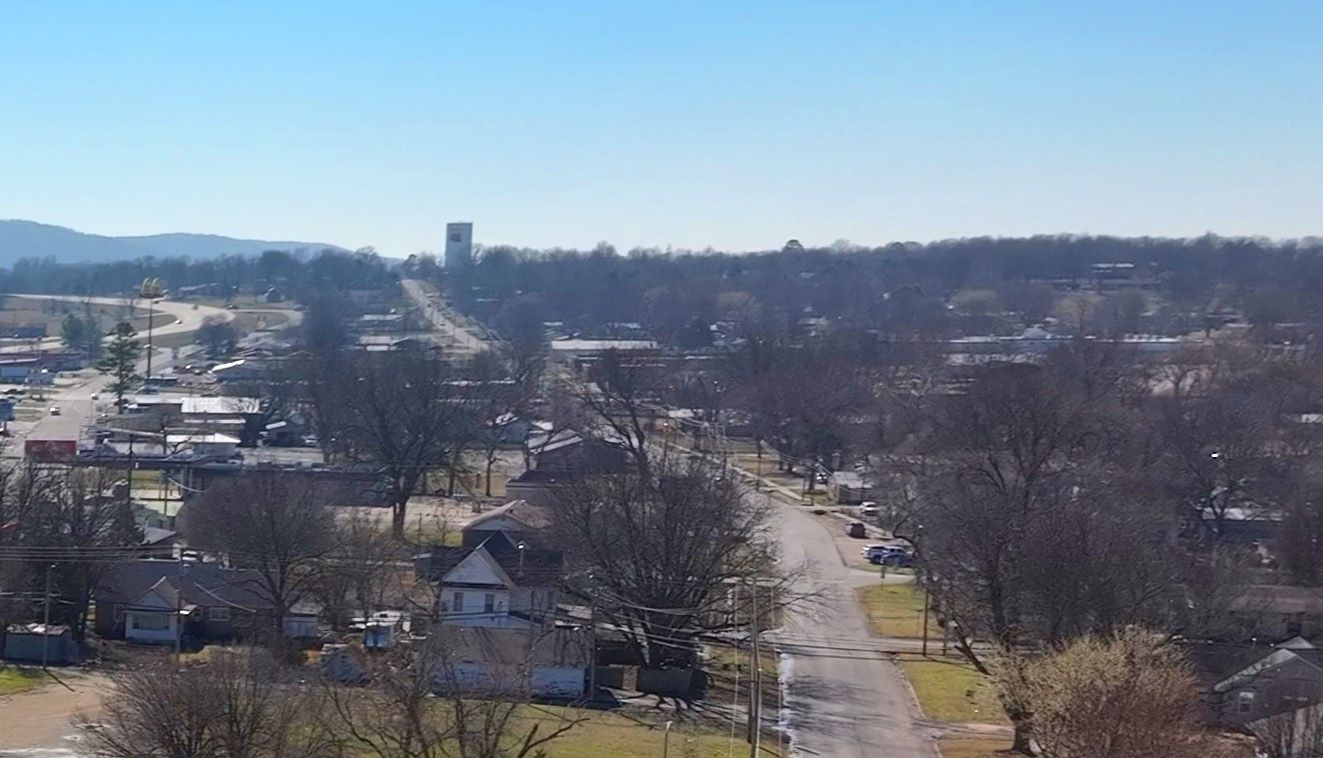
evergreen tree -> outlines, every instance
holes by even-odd
[[[117,409],[122,413],[124,408],[124,398],[126,394],[140,378],[136,372],[136,364],[140,356],[142,348],[136,338],[136,332],[130,323],[123,321],[116,326],[110,343],[106,348],[104,357],[97,363],[97,368],[104,373],[109,373],[115,378],[109,388],[116,398]]]

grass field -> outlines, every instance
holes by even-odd
[[[883,637],[920,638],[923,634],[923,594],[914,584],[878,584],[857,589],[859,600],[867,614],[870,631]],[[935,620],[935,616],[930,614],[928,628],[930,639],[941,640],[942,630]]]
[[[995,758],[1008,755],[1012,743],[1009,738],[989,737],[954,737],[944,739],[939,742],[939,748],[943,758]]]
[[[34,669],[21,669],[9,667],[0,667],[0,696],[13,694],[34,686],[39,682],[42,675],[41,671]]]
[[[529,708],[526,718],[545,721],[547,727],[554,727],[560,717],[584,717],[589,719],[545,746],[547,758],[654,758],[663,752],[665,714],[649,714],[645,717],[617,712],[593,711],[538,706]],[[678,721],[670,732],[668,755],[674,758],[727,758],[732,746],[729,724],[723,725]],[[762,756],[778,756],[776,736],[764,735]],[[737,729],[733,744],[736,755],[748,755],[748,744],[744,742],[742,729]]]
[[[957,656],[940,657],[936,656],[921,657],[901,658],[901,665],[916,694],[923,712],[931,718],[953,723],[974,722],[996,724],[1008,724],[998,700],[996,691],[992,683],[965,660]]]

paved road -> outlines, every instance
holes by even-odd
[[[777,505],[777,528],[784,566],[806,568],[803,588],[819,592],[821,600],[792,612],[781,630],[769,635],[784,651],[782,670],[786,685],[785,717],[796,755],[841,758],[919,758],[937,755],[932,736],[919,722],[909,689],[897,665],[875,650],[877,641],[871,638],[853,589],[876,579],[874,573],[844,566],[832,537],[820,522],[796,506]]]
[[[406,293],[420,308],[425,316],[430,322],[433,329],[448,339],[461,349],[477,352],[484,350],[486,345],[483,340],[452,319],[442,300],[431,292],[421,281],[404,278],[401,282]]]
[[[92,369],[85,369],[76,373],[72,381],[60,379],[55,386],[39,390],[47,398],[42,404],[43,416],[34,424],[15,423],[10,425],[13,434],[6,452],[9,456],[21,455],[23,440],[29,437],[36,439],[77,439],[82,429],[93,423],[99,411],[107,410],[112,401],[105,391],[111,380]],[[153,328],[153,339],[195,332],[208,317],[230,322],[235,316],[233,312],[222,308],[174,301],[162,300],[153,303],[152,307],[158,321]],[[153,368],[167,366],[172,354],[170,348],[158,348],[153,351]],[[13,297],[84,301],[82,297],[49,295],[9,295]],[[90,298],[92,304],[122,306],[126,303],[122,298],[99,298]],[[41,342],[41,348],[56,348],[61,343],[57,337]],[[47,410],[58,406],[61,415],[51,415]],[[146,355],[139,363],[138,371],[145,371]]]
[[[233,312],[224,308],[167,300],[159,300],[152,303],[152,311],[165,317],[157,316],[153,328],[154,338],[195,332],[205,318],[212,317],[228,322],[236,316]],[[81,303],[87,301],[97,305],[125,306],[127,302],[124,298],[102,297],[83,298],[79,296],[18,294],[6,296],[12,298],[73,301]],[[61,347],[60,337],[50,337],[37,344],[38,349],[49,349]],[[32,349],[28,344],[7,348],[12,351],[26,351]],[[145,308],[145,301],[139,300],[134,302],[137,309]]]

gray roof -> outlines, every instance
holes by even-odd
[[[464,528],[465,531],[484,528],[484,524],[493,520],[501,518],[509,518],[529,530],[539,530],[551,526],[552,522],[550,510],[544,507],[533,505],[522,499],[516,499],[485,514],[468,523]]]
[[[108,567],[97,587],[96,597],[99,602],[130,606],[154,587],[168,602],[177,599],[181,605],[224,606],[255,611],[271,607],[265,598],[257,572],[245,569],[232,569],[213,563],[167,560],[144,559],[119,562]]]

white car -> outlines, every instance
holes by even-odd
[[[50,415],[55,416],[61,415],[61,409],[57,406],[52,406],[49,410]]]
[[[858,506],[859,513],[864,516],[870,516],[875,515],[880,512],[880,508],[876,502],[872,501],[865,501]]]

